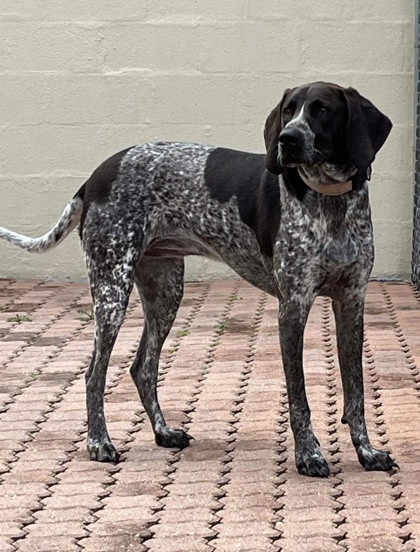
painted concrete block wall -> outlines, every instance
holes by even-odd
[[[410,270],[413,200],[413,113],[414,2],[410,0],[300,0],[176,0],[128,0],[119,3],[114,0],[24,0],[0,0],[0,224],[31,235],[39,235],[51,227],[70,198],[98,164],[114,152],[136,143],[157,139],[196,141],[259,152],[264,151],[262,132],[266,116],[288,87],[315,80],[326,80],[357,88],[394,120],[392,136],[378,156],[371,185],[377,252],[374,275],[408,277]],[[0,246],[0,277],[37,277],[78,280],[85,277],[84,263],[76,233],[56,250],[42,256],[29,255],[1,242]],[[188,265],[189,279],[230,274],[224,266],[194,258]]]

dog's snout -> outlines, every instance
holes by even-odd
[[[279,137],[279,141],[282,146],[291,146],[291,147],[299,145],[303,139],[303,135],[299,129],[293,128],[286,128],[281,132]]]

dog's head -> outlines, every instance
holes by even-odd
[[[266,167],[272,174],[281,174],[286,167],[294,167],[307,172],[339,176],[338,180],[350,179],[354,173],[366,173],[374,159],[376,154],[384,143],[392,127],[392,122],[369,101],[352,88],[345,88],[329,83],[318,82],[286,90],[281,101],[268,116],[264,131],[264,135],[267,152],[266,159]]]

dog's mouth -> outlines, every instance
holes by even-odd
[[[357,173],[357,169],[354,165],[333,163],[329,160],[331,156],[331,152],[319,147],[313,146],[306,148],[292,148],[279,146],[279,151],[278,162],[282,167],[297,168],[301,177],[306,183],[310,183],[330,186],[336,184],[342,184],[349,181]]]
[[[328,154],[316,148],[309,148],[305,150],[301,150],[297,151],[289,150],[283,147],[279,147],[279,159],[278,157],[279,164],[283,167],[294,168],[301,165],[309,166],[319,166],[323,164],[328,157]]]

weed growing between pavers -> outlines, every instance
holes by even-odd
[[[94,316],[93,311],[92,309],[90,312],[79,308],[78,313],[82,316],[78,317],[77,318],[77,319],[84,322],[88,322],[94,320]]]
[[[19,324],[23,322],[32,322],[32,320],[29,316],[16,314],[16,315],[13,316],[8,318],[7,319],[8,322],[14,322]]]

